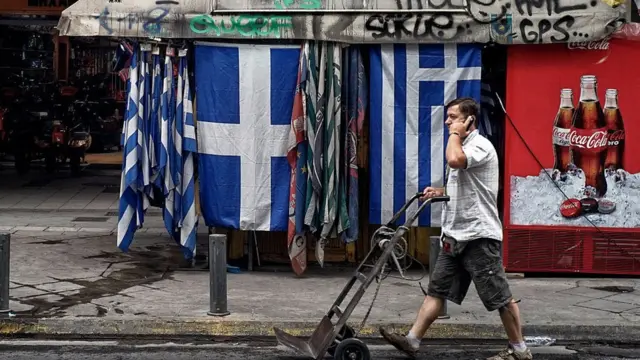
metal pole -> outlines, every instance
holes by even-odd
[[[441,244],[440,236],[430,236],[430,246],[429,257],[430,255],[429,264],[429,274],[430,278],[434,271],[436,263],[438,257],[440,252]],[[451,317],[447,313],[447,302],[445,299],[441,313],[437,319],[448,319]]]
[[[3,317],[10,313],[9,302],[10,274],[10,234],[0,234],[0,317]]]
[[[227,309],[227,259],[226,254],[227,248],[226,244],[227,236],[222,234],[209,234],[209,252],[210,298],[210,309],[207,315],[214,316],[228,316],[230,313]]]

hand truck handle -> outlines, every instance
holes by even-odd
[[[438,202],[449,202],[449,196],[439,196],[437,197],[429,198],[421,205],[416,213],[412,216],[407,219],[405,226],[410,226],[414,222],[417,217],[428,204]],[[414,193],[414,195],[393,217],[386,225],[387,227],[391,227],[400,217],[414,201],[425,195],[421,192]]]
[[[450,197],[446,195],[442,196],[439,196],[431,198],[428,199],[421,204],[415,213],[408,217],[404,225],[406,227],[410,227],[415,221],[423,210],[432,203],[443,202],[448,202],[450,199]]]

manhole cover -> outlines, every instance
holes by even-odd
[[[622,286],[604,286],[602,287],[592,287],[592,289],[609,292],[616,293],[630,293],[634,291],[634,287]]]
[[[77,217],[71,221],[76,222],[105,222],[109,219],[105,217]]]

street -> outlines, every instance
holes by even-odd
[[[32,341],[1,341],[0,346],[0,358],[15,360],[126,360],[213,360],[264,360],[268,359],[291,360],[302,360],[306,358],[294,354],[283,348],[259,344],[226,344],[162,343],[141,343],[125,344],[115,341],[92,342]],[[535,360],[571,360],[575,359],[588,360],[640,359],[640,349],[621,349],[609,347],[584,347],[573,350],[558,346],[532,348]],[[428,345],[423,347],[423,351],[419,359],[446,360],[483,359],[494,354],[501,349],[494,346],[462,345]],[[406,359],[403,355],[388,346],[378,345],[370,345],[372,359]]]

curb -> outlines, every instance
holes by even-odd
[[[0,320],[0,337],[43,338],[120,338],[124,339],[139,338],[205,338],[211,340],[237,339],[241,338],[245,340],[271,338],[275,342],[273,327],[277,327],[295,336],[306,337],[310,336],[317,326],[318,322],[229,321],[221,320],[187,319],[178,321],[173,319],[80,319],[22,319]],[[556,339],[557,343],[594,342],[624,344],[640,344],[640,326],[604,325],[525,325],[523,330],[524,336],[541,336]],[[482,324],[457,324],[435,323],[427,333],[426,340],[465,340],[469,341],[506,339],[502,325]],[[359,337],[371,339],[380,338],[378,330],[380,326],[398,331],[406,332],[410,329],[408,324],[385,323],[368,325],[361,330]],[[360,323],[352,324],[357,328]]]

